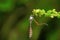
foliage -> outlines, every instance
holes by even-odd
[[[56,17],[60,18],[60,12],[58,12],[54,9],[52,10],[48,10],[47,13],[44,9],[40,10],[42,9],[33,9],[32,13],[33,11],[33,15],[38,16],[40,17],[44,15],[44,16],[53,18]]]

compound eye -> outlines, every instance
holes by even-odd
[[[31,22],[33,20],[33,16],[31,15],[29,19]]]

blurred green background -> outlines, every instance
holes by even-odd
[[[35,21],[36,19],[40,24],[45,23],[49,24],[47,25],[49,26],[43,25],[39,25],[41,26],[35,25],[37,24],[33,21],[32,25],[33,33],[31,34],[33,34],[31,39],[29,39],[29,35],[28,37],[29,33],[28,35],[29,29],[29,25],[30,27],[29,21],[29,17],[32,13],[32,10],[37,8],[40,9],[45,9],[47,12],[47,10],[56,9],[56,11],[60,11],[60,0],[0,0],[0,40],[56,40],[60,40],[60,18],[56,18],[56,17],[52,19],[48,17],[44,17],[38,18],[40,17],[35,17]]]

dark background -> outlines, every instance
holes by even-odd
[[[0,0],[0,40],[29,40],[28,34],[29,30],[29,24],[30,26],[29,21],[29,17],[32,13],[32,10],[37,8],[40,9],[45,9],[46,11],[49,10],[56,9],[56,11],[60,11],[60,0]],[[39,26],[33,21],[32,25],[33,33],[31,40],[60,40],[60,18],[54,17],[56,18],[51,19],[53,18],[46,17],[48,18],[44,17],[40,17],[42,18],[35,18],[35,20],[37,20],[40,24],[44,23],[48,24],[48,26],[44,25],[44,24]]]

